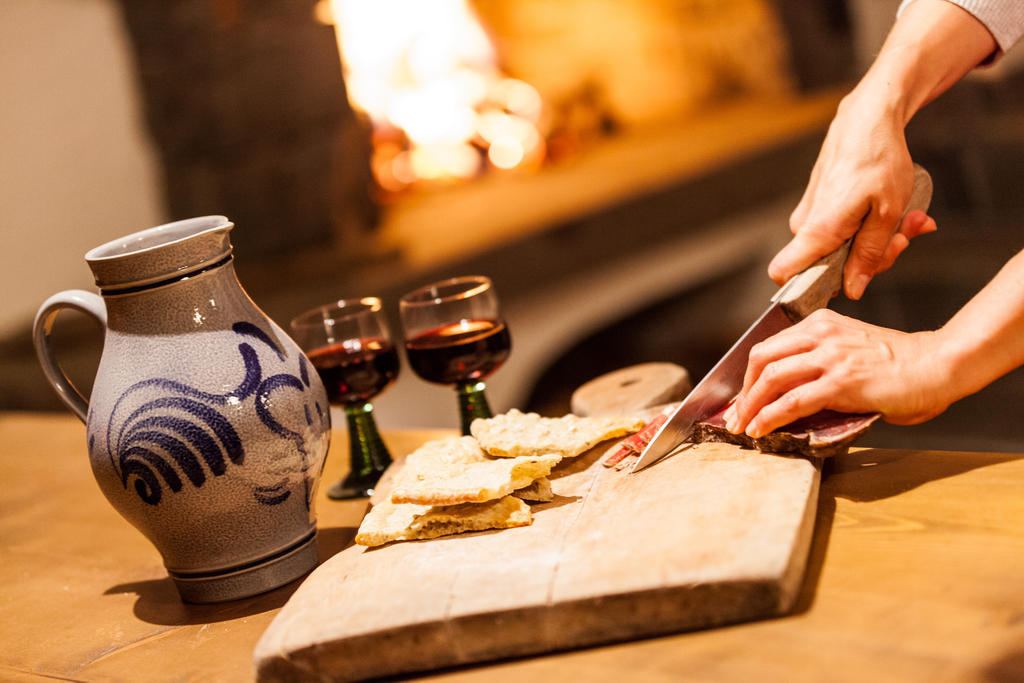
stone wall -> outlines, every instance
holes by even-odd
[[[119,0],[132,42],[148,126],[161,158],[169,214],[172,219],[212,213],[228,215],[236,223],[235,248],[249,262],[291,254],[359,238],[373,228],[376,212],[369,196],[369,143],[367,130],[348,105],[333,29],[314,20],[313,0]]]

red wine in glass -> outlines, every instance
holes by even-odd
[[[399,299],[399,310],[405,336],[408,360],[415,373],[427,381],[454,386],[457,394],[462,434],[468,435],[473,420],[492,416],[485,394],[485,379],[506,361],[511,349],[510,335],[501,315],[499,303],[491,279],[485,276],[471,275],[438,281],[408,292]]]
[[[419,334],[406,342],[406,347],[409,364],[417,374],[425,380],[441,384],[454,384],[486,378],[509,357],[511,341],[508,329],[502,321],[476,319],[447,324]]]
[[[330,403],[344,409],[348,429],[350,468],[344,478],[328,487],[327,496],[333,499],[349,499],[371,495],[382,474],[391,462],[390,454],[381,438],[374,419],[371,400],[397,377],[399,369],[398,354],[392,343],[379,297],[343,299],[311,309],[292,319],[290,325],[296,340],[304,350],[324,386]]]
[[[358,338],[318,348],[306,354],[317,371],[324,385],[330,402],[340,404],[366,403],[397,378],[399,368],[399,360],[397,352],[389,341],[377,338]]]

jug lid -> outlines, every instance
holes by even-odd
[[[231,259],[232,249],[228,234],[234,224],[225,216],[211,215],[171,222],[124,236],[91,249],[84,256],[103,294],[120,294],[163,285],[221,265]]]

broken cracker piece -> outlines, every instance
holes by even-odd
[[[536,480],[548,474],[562,456],[550,453],[504,459],[488,457],[473,437],[463,436],[432,441],[425,444],[408,456],[404,467],[398,475],[389,501],[396,504],[441,505],[453,505],[461,503],[479,503],[504,497],[516,490],[526,487]]]
[[[575,457],[603,441],[635,432],[644,427],[645,421],[632,416],[582,417],[570,414],[557,418],[545,418],[536,413],[525,413],[512,409],[506,413],[489,419],[478,418],[471,423],[471,433],[488,455],[509,458],[538,455],[544,453],[556,453],[563,457]]]
[[[520,489],[513,491],[512,495],[523,500],[530,502],[548,502],[553,500],[554,495],[550,481],[547,477],[543,477],[536,480],[529,485]]]
[[[481,503],[467,503],[449,506],[434,506],[383,502],[374,506],[364,518],[356,535],[355,543],[365,546],[378,546],[394,541],[427,539],[464,532],[525,526],[531,524],[532,518],[529,507],[525,502],[513,496],[506,496],[500,499]]]

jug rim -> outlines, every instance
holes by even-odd
[[[233,222],[223,215],[208,215],[169,222],[120,237],[106,242],[87,251],[84,257],[88,263],[99,263],[151,252],[157,249],[182,242],[199,235],[235,226]]]

